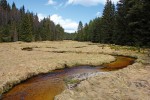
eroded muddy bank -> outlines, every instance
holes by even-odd
[[[68,88],[68,84],[74,86],[79,83],[79,82],[91,77],[93,77],[102,74],[107,74],[107,73],[103,71],[108,71],[120,69],[125,67],[133,63],[135,59],[134,58],[124,57],[118,56],[120,57],[117,57],[116,61],[111,63],[96,67],[90,66],[80,66],[71,68],[67,68],[62,70],[57,70],[53,72],[46,74],[39,75],[28,80],[16,86],[11,90],[3,95],[2,98],[4,100],[8,100],[12,99],[17,100],[23,99],[28,100],[53,100],[55,96],[61,93],[64,89]]]

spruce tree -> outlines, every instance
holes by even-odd
[[[0,42],[17,41],[22,41],[29,42],[33,41],[50,40],[62,40],[63,38],[64,29],[59,25],[55,25],[53,21],[51,21],[49,17],[47,18],[46,18],[40,22],[39,21],[37,14],[35,15],[32,13],[28,11],[26,12],[25,8],[23,5],[20,9],[20,10],[17,9],[15,4],[14,1],[11,8],[9,4],[8,4],[6,0],[0,0]]]
[[[91,37],[92,35],[91,41],[94,42],[101,42],[101,34],[102,36],[101,27],[102,24],[101,23],[101,18],[96,18],[95,20],[94,18],[92,25],[91,30],[92,28],[92,32]]]
[[[5,10],[7,10],[8,5],[7,4],[7,0],[0,0],[0,6]]]
[[[11,15],[11,35],[12,33],[11,41],[15,41],[13,42],[18,41],[18,37],[17,26],[17,22],[18,18],[17,20],[18,12],[17,13],[18,8],[17,10],[15,3],[13,2],[12,6]]]
[[[20,33],[21,31],[20,35],[20,39],[21,41],[30,42],[32,41],[32,29],[29,16],[28,14],[25,14],[22,19],[21,25],[21,29]]]
[[[129,21],[127,17],[128,12],[130,8],[129,5],[129,1],[125,0],[120,0],[117,5],[117,9],[116,20],[117,26],[116,30],[117,28],[116,33],[117,33],[116,35],[116,39],[115,43],[117,44],[124,45],[133,45],[133,41],[132,37],[133,37],[131,33],[130,32],[129,25],[128,27]]]
[[[64,36],[64,30],[58,23],[56,26],[56,34],[55,32],[56,36],[56,40],[63,40]]]
[[[144,0],[143,1],[139,0],[132,0],[129,2],[130,8],[128,12],[127,17],[129,21],[128,25],[130,29],[130,33],[131,33],[133,37],[132,36],[133,40],[133,45],[136,46],[140,47],[144,45],[146,46],[150,45],[150,29],[149,31],[150,27],[149,29],[150,23],[150,17],[147,16],[150,16],[150,12],[148,11],[148,7],[150,7],[150,1]]]
[[[102,41],[104,43],[112,43],[112,38],[114,34],[115,30],[115,8],[114,4],[112,4],[111,0],[107,0],[106,5],[105,5],[102,17],[102,27],[101,25],[102,29],[103,38]]]
[[[89,35],[89,27],[87,23],[86,23],[83,30],[84,36],[84,41],[88,41]]]
[[[78,27],[77,40],[82,41],[83,41],[83,25],[81,21],[80,20]]]

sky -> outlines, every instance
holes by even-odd
[[[22,7],[24,5],[26,10],[28,10],[36,14],[37,13],[39,17],[39,20],[41,20],[45,17],[50,16],[50,19],[56,24],[60,24],[65,30],[65,32],[71,33],[76,31],[78,26],[79,21],[82,21],[83,24],[87,23],[91,20],[102,15],[104,7],[106,0],[7,0],[7,2],[11,4],[14,2],[18,8]],[[116,5],[116,2],[119,0],[112,0]]]

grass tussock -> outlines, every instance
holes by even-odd
[[[22,42],[8,43],[0,43],[0,94],[1,94],[6,91],[13,87],[14,85],[19,83],[24,80],[33,76],[33,75],[37,75],[41,73],[47,73],[52,71],[56,69],[60,69],[66,67],[64,66],[70,67],[78,65],[100,65],[102,64],[111,62],[115,60],[115,59],[112,55],[122,55],[129,56],[138,57],[138,60],[135,62],[145,63],[149,64],[149,62],[150,62],[148,57],[145,57],[145,54],[139,53],[137,55],[137,52],[129,50],[122,50],[122,49],[117,51],[111,48],[110,45],[98,44],[91,43],[87,42],[64,41],[53,42],[49,41],[45,41],[41,42],[37,42],[27,43]],[[29,52],[24,52],[24,50],[27,51],[31,51]]]

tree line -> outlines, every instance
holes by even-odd
[[[150,0],[118,0],[120,1],[116,4],[118,5],[114,5],[111,0],[107,0],[103,12],[102,17],[98,17],[93,20],[91,20],[87,25],[87,22],[84,26],[81,21],[79,22],[78,31],[75,33],[70,35],[66,35],[71,39],[73,39],[79,41],[90,41],[98,43],[114,44],[121,45],[125,45],[141,47],[150,47],[150,10],[149,12],[150,4]]]
[[[19,10],[16,6],[14,2],[10,7],[10,4],[6,1],[8,0],[0,0],[0,42],[8,42],[23,41],[27,42],[36,41],[42,41],[51,40],[49,41],[58,40],[63,40],[64,33],[64,29],[58,24],[59,25],[55,25],[53,21],[50,20],[50,17],[44,18],[43,20],[39,21],[37,14],[35,14],[27,10],[26,12],[24,5]]]

